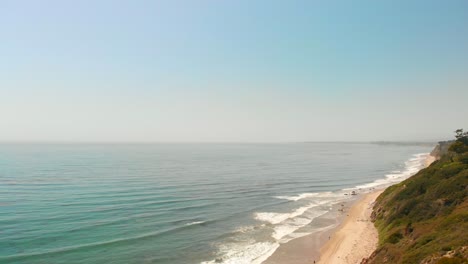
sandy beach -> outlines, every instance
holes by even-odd
[[[336,232],[331,235],[329,239],[320,251],[320,260],[316,263],[326,264],[330,263],[337,264],[350,264],[359,263],[364,258],[369,256],[376,248],[378,241],[378,234],[373,224],[370,220],[373,204],[375,200],[384,190],[377,190],[375,191],[364,195],[364,197],[353,205],[347,213],[347,216],[342,224]]]
[[[378,234],[370,218],[373,209],[373,205],[376,199],[385,189],[381,189],[364,195],[362,199],[356,202],[350,209],[344,221],[335,233],[332,234],[330,238],[320,250],[320,260],[316,263],[325,264],[351,264],[360,263],[362,259],[368,257],[376,249],[378,242]],[[437,159],[433,155],[428,155],[425,161],[425,168]]]
[[[293,264],[320,263],[321,264],[351,264],[360,263],[363,258],[367,258],[376,248],[378,243],[378,234],[370,218],[375,200],[385,189],[376,189],[369,193],[360,193],[357,201],[351,203],[350,207],[344,205],[344,211],[341,217],[335,218],[335,223],[331,228],[303,237],[293,240],[285,244],[281,245],[275,253],[263,263],[266,264],[278,264],[282,263]],[[424,163],[426,168],[437,159],[429,154]],[[331,221],[330,217],[327,221]]]
[[[333,225],[328,228],[307,236],[296,239],[280,246],[271,257],[266,260],[263,264],[298,264],[321,263],[359,263],[363,257],[367,257],[371,254],[377,245],[378,235],[370,219],[373,203],[384,189],[380,189],[367,193],[358,194],[359,198],[353,202],[342,203],[343,207],[339,204],[334,208],[334,212],[330,212],[330,216],[320,220],[323,221],[334,221]],[[336,214],[339,208],[344,208],[343,212]]]
[[[373,209],[373,205],[376,199],[385,189],[381,189],[364,195],[362,199],[356,202],[350,209],[344,221],[338,229],[332,234],[330,238],[320,250],[320,259],[316,263],[325,264],[351,264],[360,263],[363,258],[367,258],[376,249],[378,242],[378,234],[370,218]],[[428,155],[425,161],[425,168],[437,159],[433,155]]]

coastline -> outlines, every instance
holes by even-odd
[[[378,233],[371,219],[371,215],[373,211],[373,205],[378,196],[387,188],[376,190],[367,194],[350,208],[349,215],[342,224],[320,250],[320,257],[317,263],[324,264],[338,264],[361,263],[362,259],[369,257],[376,249],[378,244]],[[427,167],[437,159],[429,153],[424,163],[424,167],[422,169]]]
[[[362,259],[369,257],[377,247],[378,241],[378,234],[371,219],[374,203],[377,198],[388,186],[387,187],[374,189],[371,192],[358,194],[358,199],[350,202],[344,206],[345,212],[340,216],[335,216],[335,223],[328,228],[306,236],[298,238],[280,246],[263,264],[277,264],[281,263],[294,264],[318,263],[323,264],[340,264],[361,263]],[[424,166],[420,169],[426,168],[437,158],[429,154],[424,162]]]
[[[335,222],[328,228],[319,231],[303,237],[298,238],[281,245],[263,264],[298,264],[321,263],[357,263],[351,259],[359,259],[358,263],[363,258],[368,256],[375,248],[377,241],[377,234],[372,222],[370,222],[370,215],[372,211],[372,204],[384,189],[375,189],[368,193],[364,193],[358,194],[357,200],[344,202],[336,205],[330,213],[329,219],[320,219],[327,221],[334,220]],[[366,240],[366,250],[362,258],[359,257],[363,254],[354,241],[359,239]],[[336,256],[345,256],[342,258],[350,261],[339,262],[342,257],[336,258]],[[341,207],[345,210],[339,214],[335,214]],[[359,248],[364,244],[359,242]],[[353,254],[358,252],[362,254]],[[372,224],[372,228],[368,227]]]
[[[355,201],[346,201],[332,206],[333,209],[320,218],[314,219],[313,223],[320,225],[325,227],[315,232],[302,237],[297,238],[279,246],[272,255],[267,258],[262,264],[301,264],[312,263],[318,260],[320,255],[320,248],[336,230],[342,223],[346,216],[346,212],[338,210],[342,208],[341,204],[343,204],[345,208],[349,208]],[[328,224],[333,221],[333,224]]]
[[[320,260],[316,263],[326,264],[331,263],[338,264],[359,263],[364,258],[369,256],[376,248],[378,241],[378,234],[370,218],[373,209],[373,205],[376,199],[385,189],[379,189],[365,195],[351,207],[346,218],[337,231],[332,234],[330,238],[320,250]]]

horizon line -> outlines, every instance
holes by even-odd
[[[29,141],[25,140],[3,141],[0,140],[0,144],[68,144],[72,145],[85,144],[104,144],[108,145],[115,144],[115,145],[122,144],[122,145],[129,144],[287,144],[310,143],[363,143],[386,144],[393,144],[397,143],[406,144],[431,144],[449,140],[451,139],[446,139],[444,140],[355,140],[357,141],[349,140],[325,140],[321,141],[317,140],[297,141],[47,141],[35,140]]]

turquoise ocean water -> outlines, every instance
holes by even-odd
[[[229,263],[259,263],[274,252],[280,244],[313,232],[317,229],[313,220],[331,210],[331,205],[353,198],[344,194],[354,190],[359,191],[400,181],[420,170],[427,153],[433,148],[432,144],[319,143],[318,143],[293,143],[289,144],[82,144],[0,144],[0,263]]]

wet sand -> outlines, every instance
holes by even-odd
[[[335,224],[329,228],[291,241],[280,246],[273,255],[264,262],[264,264],[306,264],[310,263],[331,264],[351,264],[360,263],[363,258],[367,258],[376,249],[378,242],[378,233],[370,219],[374,203],[376,199],[385,189],[375,189],[369,193],[359,194],[358,200],[354,202],[348,210],[346,205],[344,212],[341,216],[335,217]],[[426,167],[436,160],[433,156],[428,156],[425,162]],[[322,220],[327,222],[327,219]]]
[[[294,239],[282,245],[265,261],[261,264],[300,264],[313,263],[318,260],[320,253],[320,249],[327,240],[329,236],[333,233],[343,220],[346,215],[343,213],[337,213],[337,210],[342,207],[338,205],[333,207],[333,211],[322,217],[314,220],[314,225],[324,226],[328,226],[328,227],[306,236]]]
[[[367,194],[362,199],[352,206],[344,222],[332,236],[330,240],[320,249],[320,260],[316,263],[325,264],[350,264],[361,263],[362,259],[369,257],[377,247],[378,241],[378,233],[374,225],[371,221],[370,217],[373,210],[373,205],[376,199],[385,189],[381,189]],[[429,155],[425,161],[425,168],[437,159],[433,156]]]
[[[324,249],[330,245],[341,245],[335,250],[342,250],[347,247],[350,241],[341,239],[343,237],[348,237],[344,233],[350,233],[349,237],[359,237],[368,229],[375,231],[374,233],[365,234],[369,236],[368,240],[375,238],[377,242],[377,235],[373,223],[369,221],[372,210],[372,203],[384,189],[380,190],[375,190],[369,193],[358,194],[357,200],[338,204],[334,206],[332,211],[329,215],[317,220],[327,222],[323,226],[329,224],[328,228],[306,236],[298,238],[281,245],[263,264],[300,264],[317,263],[339,263],[332,260],[328,261],[322,256],[323,262],[319,262],[320,256],[331,255]],[[368,215],[368,219],[361,215],[364,211]],[[350,234],[351,229],[359,234]],[[372,229],[367,226],[372,224]],[[369,254],[362,256],[366,258]],[[343,209],[342,213],[338,209]],[[372,247],[371,253],[375,249]],[[319,223],[315,222],[315,224],[322,225]],[[365,210],[369,207],[369,211]],[[333,222],[331,226],[329,222]]]
[[[369,256],[376,248],[378,241],[378,233],[370,219],[373,205],[375,200],[384,190],[377,190],[364,195],[364,197],[352,206],[348,213],[348,215],[338,230],[332,234],[331,238],[323,247],[320,251],[320,260],[316,263],[326,264],[330,263],[337,264],[341,264],[360,263],[362,259]]]

